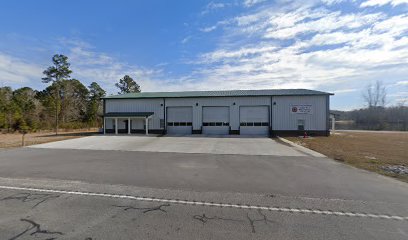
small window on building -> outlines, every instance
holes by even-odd
[[[254,126],[261,126],[262,125],[261,122],[254,122]]]
[[[241,122],[240,125],[241,126],[246,126],[246,123],[245,122]]]
[[[207,122],[203,122],[203,126],[209,126],[209,123]]]
[[[228,122],[224,122],[223,125],[224,126],[229,126],[229,123]]]
[[[180,123],[178,122],[174,122],[174,126],[180,126]]]
[[[269,126],[269,123],[267,122],[262,122],[262,126]]]
[[[216,126],[222,126],[222,122],[216,122]]]
[[[303,119],[298,119],[297,122],[298,130],[301,131],[305,130],[305,120]]]
[[[169,126],[173,126],[174,125],[173,122],[168,122],[167,125]]]
[[[254,123],[252,122],[248,122],[247,121],[246,126],[254,126]]]
[[[187,122],[187,124],[186,122],[187,126],[192,126],[192,122]]]
[[[186,126],[188,124],[185,122],[180,122],[180,126]]]
[[[210,121],[209,126],[215,126],[215,122],[211,122]]]

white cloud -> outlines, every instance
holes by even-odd
[[[385,5],[390,4],[395,7],[396,6],[402,4],[408,4],[408,0],[368,0],[366,1],[361,3],[360,6],[361,7],[372,7],[381,6]]]
[[[0,86],[19,85],[25,85],[30,82],[30,80],[36,79],[39,82],[41,82],[42,73],[44,69],[44,67],[34,63],[26,61],[20,58],[14,57],[10,55],[0,52]]]
[[[327,6],[312,0],[310,4],[298,4],[268,5],[238,16],[225,19],[218,45],[213,51],[206,52],[199,54],[193,62],[196,66],[195,71],[183,80],[188,88],[203,89],[242,89],[279,88],[287,87],[320,89],[330,91],[337,89],[336,93],[352,93],[365,86],[368,82],[379,80],[393,82],[408,75],[408,39],[405,35],[408,31],[407,14],[402,13],[390,14],[375,10],[367,12],[357,7],[354,11],[331,10],[337,8],[332,6],[343,1],[326,1]]]
[[[389,94],[386,96],[394,98],[396,103],[399,104],[401,104],[406,105],[408,102],[408,91],[400,91],[400,92]]]
[[[408,86],[408,80],[406,81],[399,81],[394,85],[401,86]]]
[[[215,25],[208,27],[200,28],[200,31],[205,32],[210,32],[216,29],[217,29],[217,25]]]
[[[244,0],[243,5],[246,7],[251,7],[255,5],[266,1],[267,0]]]
[[[218,50],[210,53],[202,54],[201,56],[202,62],[211,63],[222,61],[232,60],[235,61],[238,59],[256,54],[264,53],[269,52],[276,50],[276,47],[272,46],[266,46],[262,47],[260,46],[254,47],[256,46],[252,47],[244,47],[238,50],[227,51],[225,50]]]
[[[69,58],[73,72],[72,77],[81,80],[84,84],[88,84],[94,81],[101,83],[107,89],[109,93],[116,93],[117,91],[114,86],[115,83],[126,74],[132,77],[142,86],[142,90],[154,90],[156,85],[160,85],[159,81],[161,72],[160,65],[153,69],[137,66],[127,63],[122,60],[112,56],[106,53],[97,51],[88,43],[78,40],[72,40],[68,39],[60,42],[66,50],[67,48],[66,54]]]
[[[238,26],[242,27],[257,23],[258,24],[260,23],[258,22],[265,20],[270,17],[270,15],[273,13],[269,10],[265,9],[257,12],[245,15],[235,17],[234,20],[234,22],[236,22]]]
[[[208,9],[213,9],[224,8],[225,6],[225,4],[223,3],[218,3],[210,2],[207,6]]]
[[[311,45],[319,46],[324,45],[330,45],[346,43],[350,43],[357,42],[362,39],[369,36],[369,31],[365,30],[362,31],[358,32],[336,32],[317,34],[313,36],[309,43]]]
[[[369,25],[374,23],[378,21],[383,18],[383,14],[379,13],[373,14],[352,14],[342,15],[341,12],[333,12],[314,20],[303,22],[292,22],[292,26],[288,27],[275,26],[271,27],[266,30],[265,38],[286,39],[293,38],[300,34],[317,33],[325,33],[333,31],[339,29],[354,29]]]
[[[394,16],[388,19],[383,20],[385,21],[380,21],[375,24],[373,28],[373,31],[380,33],[387,32],[393,36],[397,36],[407,32],[408,30],[408,14],[403,14],[395,16]]]
[[[198,29],[203,32],[210,32],[222,26],[227,25],[231,23],[231,20],[225,20],[221,21],[218,21],[215,25],[207,27],[202,28]]]
[[[226,4],[222,3],[217,3],[213,1],[206,5],[206,6],[202,12],[200,13],[203,15],[207,14],[212,11],[215,10],[220,9],[226,7]]]
[[[347,0],[322,0],[323,3],[327,5],[332,5],[341,3]]]
[[[186,44],[192,37],[193,36],[188,36],[184,38],[183,38],[181,42],[182,44]]]
[[[76,67],[81,78],[88,79],[100,79],[111,86],[124,74],[132,74],[142,81],[143,90],[165,91],[172,90],[225,89],[299,88],[307,88],[328,90],[338,89],[335,93],[341,94],[354,92],[371,81],[378,79],[387,79],[394,81],[408,75],[408,70],[405,66],[408,62],[408,38],[403,35],[407,30],[407,14],[389,16],[379,11],[345,13],[320,6],[312,5],[280,8],[267,6],[243,15],[224,19],[209,27],[198,30],[209,32],[222,27],[219,43],[214,50],[198,54],[196,59],[191,60],[193,70],[190,73],[178,76],[174,74],[166,75],[158,70],[143,68],[127,64],[109,55],[95,51],[89,46],[78,44],[72,44],[71,51],[81,65]],[[326,3],[334,5],[338,1]],[[190,39],[186,38],[181,41],[186,42]]]
[[[356,89],[338,89],[340,90],[336,90],[332,91],[337,95],[338,94],[344,94],[359,91]]]
[[[346,93],[353,93],[371,81],[382,80],[389,85],[394,84],[393,93],[390,97],[401,98],[401,92],[407,85],[406,76],[408,76],[408,14],[400,11],[383,13],[380,8],[364,9],[357,6],[346,13],[337,7],[341,0],[326,0],[323,5],[314,0],[302,1],[289,1],[283,0],[270,4],[261,4],[256,8],[248,8],[244,13],[222,19],[215,24],[198,30],[204,32],[211,32],[217,29],[216,35],[212,33],[211,37],[218,37],[213,50],[199,53],[192,59],[188,59],[192,70],[185,73],[164,73],[159,64],[152,68],[147,68],[130,64],[111,54],[101,52],[84,42],[67,39],[63,40],[76,77],[87,82],[95,81],[102,82],[111,92],[115,92],[114,83],[125,74],[130,74],[141,84],[143,91],[239,89],[284,88],[308,88],[326,90],[341,94]],[[40,79],[44,68],[0,53],[0,80],[27,81],[27,79]],[[219,9],[227,6],[213,3],[208,5],[208,9]],[[180,41],[186,43],[191,39],[187,37]],[[397,1],[388,1],[391,5]]]

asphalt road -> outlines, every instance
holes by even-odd
[[[0,151],[0,239],[408,239],[408,185],[382,176],[353,168],[328,159],[309,156],[272,156],[142,152],[24,148]]]

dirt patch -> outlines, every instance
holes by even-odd
[[[33,133],[29,133],[25,135],[25,146],[31,145],[51,142],[64,140],[68,139],[81,138],[79,137],[89,136],[97,133],[97,129],[88,129],[84,130],[70,131],[62,131],[57,135],[55,135],[55,132],[49,131],[45,131]],[[7,133],[3,134],[0,134],[0,148],[7,148],[22,147],[22,134],[18,133]]]
[[[287,139],[303,146],[321,153],[337,161],[346,163],[356,167],[372,171],[385,175],[394,177],[406,182],[408,182],[408,175],[401,174],[397,174],[384,170],[386,166],[392,166],[399,165],[408,167],[408,133],[400,132],[389,132],[385,133],[381,132],[339,132],[329,137],[318,137],[305,139],[300,137],[288,137]]]

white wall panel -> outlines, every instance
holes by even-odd
[[[297,130],[297,119],[305,119],[305,130],[326,130],[326,96],[274,96],[272,101],[277,104],[273,104],[272,109],[272,118],[273,130]],[[291,113],[291,109],[293,105],[300,105],[305,104],[311,105],[312,111],[310,114]]]

